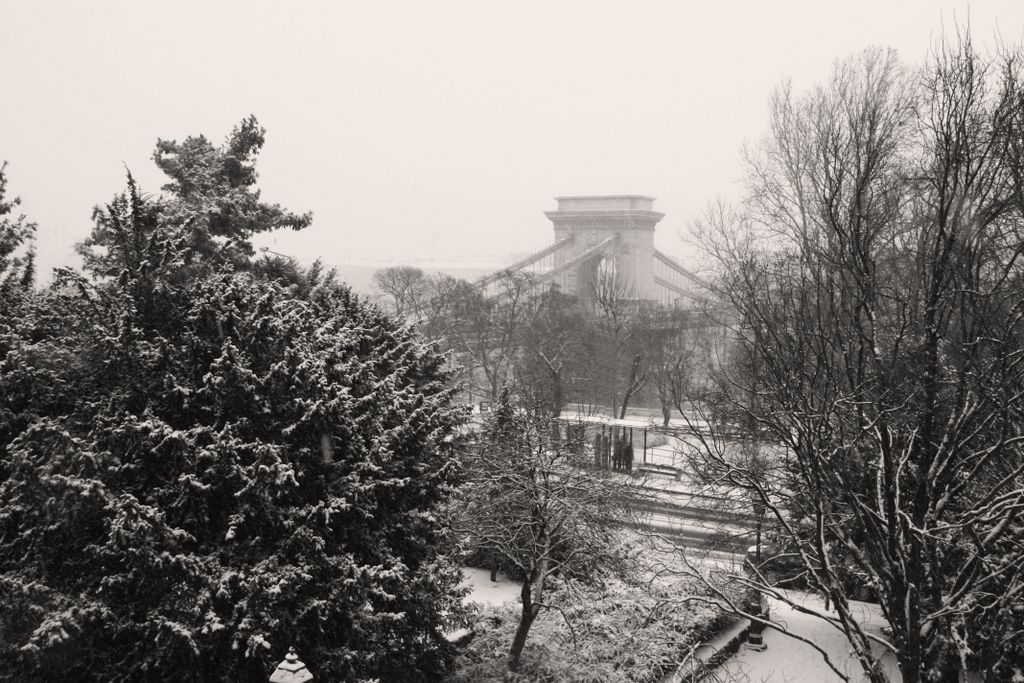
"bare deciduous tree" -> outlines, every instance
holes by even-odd
[[[653,387],[661,411],[664,426],[669,426],[673,409],[680,410],[698,393],[698,386],[705,373],[703,369],[707,362],[707,348],[710,336],[705,326],[709,323],[699,312],[654,306],[649,306],[641,310],[636,323],[638,342],[646,361],[648,381]]]
[[[501,395],[483,443],[468,464],[469,482],[464,489],[462,528],[479,548],[509,564],[522,578],[520,622],[509,651],[509,669],[516,672],[531,626],[542,609],[560,609],[544,600],[553,575],[568,575],[582,580],[595,579],[622,563],[622,559],[613,549],[614,531],[619,522],[626,522],[633,487],[606,472],[588,467],[589,458],[582,454],[582,445],[573,439],[551,440],[548,410],[524,411],[513,409],[507,389]]]
[[[460,361],[468,370],[469,378],[479,392],[496,401],[502,387],[509,383],[514,366],[519,356],[524,331],[536,313],[536,301],[532,294],[533,284],[529,275],[509,273],[492,285],[498,292],[490,295],[479,288],[468,284],[457,291],[457,296],[448,310],[449,320],[445,332],[446,343],[458,356]]]
[[[588,324],[575,298],[561,293],[556,289],[543,289],[537,293],[531,306],[534,313],[523,332],[520,357],[515,367],[515,382],[520,393],[527,396],[527,402],[533,405],[549,405],[551,417],[557,418],[571,395],[576,393],[580,378],[590,372],[588,352]]]
[[[384,296],[387,302],[388,312],[400,318],[410,317],[417,320],[422,314],[430,292],[430,278],[419,268],[408,266],[394,266],[382,269],[374,273],[373,279],[376,287]]]
[[[611,411],[621,419],[625,417],[631,399],[643,389],[647,382],[647,368],[643,351],[635,334],[639,303],[634,290],[634,284],[626,274],[618,268],[613,257],[599,261],[594,278],[595,316],[596,330],[600,339],[602,349],[598,361],[596,382],[598,386],[607,385]]]
[[[1024,508],[1024,292],[1020,262],[1024,247],[1020,156],[1022,95],[1015,56],[996,61],[979,56],[966,37],[958,45],[940,44],[923,72],[907,72],[891,53],[874,50],[837,67],[830,82],[799,98],[784,86],[773,99],[769,135],[750,156],[749,201],[733,214],[718,213],[702,226],[704,238],[721,267],[720,293],[736,310],[734,365],[723,372],[722,392],[744,424],[771,445],[771,466],[754,474],[727,439],[694,428],[706,474],[741,486],[764,505],[789,549],[799,558],[809,586],[828,594],[837,612],[809,610],[844,632],[869,679],[883,682],[878,649],[895,655],[904,681],[957,681],[982,645],[971,641],[977,624],[1002,591],[1021,596],[1020,514]],[[865,629],[851,609],[851,577],[877,597],[892,634],[883,636]],[[735,578],[783,600],[787,599],[760,576]],[[1005,676],[1009,664],[991,651],[984,667]]]

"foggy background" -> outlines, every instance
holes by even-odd
[[[10,194],[23,197],[23,211],[38,224],[39,274],[45,283],[53,266],[77,264],[72,245],[89,233],[91,207],[123,189],[126,165],[150,193],[164,181],[149,158],[157,139],[204,133],[218,144],[242,118],[254,113],[269,132],[259,167],[264,198],[295,211],[314,211],[314,226],[300,233],[275,233],[256,242],[308,262],[319,256],[330,264],[364,264],[366,272],[387,263],[434,261],[471,270],[490,269],[551,243],[552,230],[542,211],[554,209],[556,195],[640,193],[657,197],[655,208],[667,214],[657,231],[656,246],[686,263],[692,249],[683,243],[686,222],[715,196],[733,196],[740,176],[739,149],[764,129],[770,92],[786,76],[802,89],[826,77],[833,62],[871,45],[894,46],[908,64],[919,64],[942,31],[968,21],[983,49],[1020,40],[1024,31],[1023,2],[656,2],[331,2],[0,2],[0,159],[9,161]]]

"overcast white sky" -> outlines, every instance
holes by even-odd
[[[11,191],[22,196],[24,211],[39,224],[40,268],[77,263],[71,247],[89,231],[91,207],[122,189],[126,164],[151,192],[163,182],[149,158],[157,137],[180,138],[201,132],[219,142],[240,119],[254,113],[269,132],[260,167],[264,197],[298,211],[313,210],[315,225],[302,233],[276,234],[265,243],[304,260],[498,260],[546,246],[552,230],[542,211],[553,209],[555,195],[638,193],[657,196],[656,208],[666,213],[656,243],[670,253],[686,254],[679,237],[687,221],[715,196],[736,193],[739,146],[758,137],[765,123],[769,92],[786,76],[805,87],[825,77],[833,61],[872,45],[895,46],[908,63],[920,62],[944,27],[969,17],[978,43],[1019,42],[1024,34],[1024,3],[1020,0],[958,2],[900,1],[674,2],[447,2],[224,2],[0,1],[0,160],[7,159]]]

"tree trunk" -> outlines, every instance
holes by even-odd
[[[515,672],[519,670],[522,653],[531,627],[540,609],[533,604],[529,582],[525,580],[521,591],[522,603],[521,617],[510,650],[508,667],[510,671]]]
[[[642,358],[640,354],[636,354],[632,363],[631,368],[629,382],[624,394],[620,412],[619,419],[625,419],[629,402],[633,395],[641,389],[646,380],[640,369]]]
[[[911,664],[909,665],[901,663],[900,668],[902,681],[910,683],[917,683],[921,680],[919,668]]]
[[[561,379],[560,373],[556,372],[552,369],[553,389],[553,393],[552,418],[559,419],[564,403],[564,391]]]
[[[529,631],[541,608],[546,579],[549,565],[550,540],[543,531],[541,537],[543,545],[537,566],[524,582],[521,591],[522,608],[520,621],[510,650],[509,665],[509,670],[515,672],[519,670],[521,656]],[[533,581],[528,580],[532,577]]]

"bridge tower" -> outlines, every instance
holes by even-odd
[[[557,211],[544,212],[554,225],[555,243],[563,247],[554,252],[553,271],[559,273],[554,279],[563,292],[576,295],[580,302],[592,307],[599,282],[614,285],[622,296],[635,299],[657,299],[655,270],[656,252],[653,241],[655,226],[665,215],[653,210],[654,198],[641,195],[611,195],[607,196],[557,196]]]
[[[688,307],[701,300],[709,290],[709,283],[654,247],[653,237],[656,225],[665,215],[653,210],[654,198],[641,195],[611,195],[607,196],[565,196],[556,198],[558,209],[544,213],[553,223],[555,239],[552,243],[506,267],[480,278],[476,283],[488,296],[501,295],[501,279],[519,273],[531,276],[536,284],[556,284],[564,292],[575,296],[587,308],[593,311],[598,288],[614,287],[614,298],[652,301],[667,306]]]

